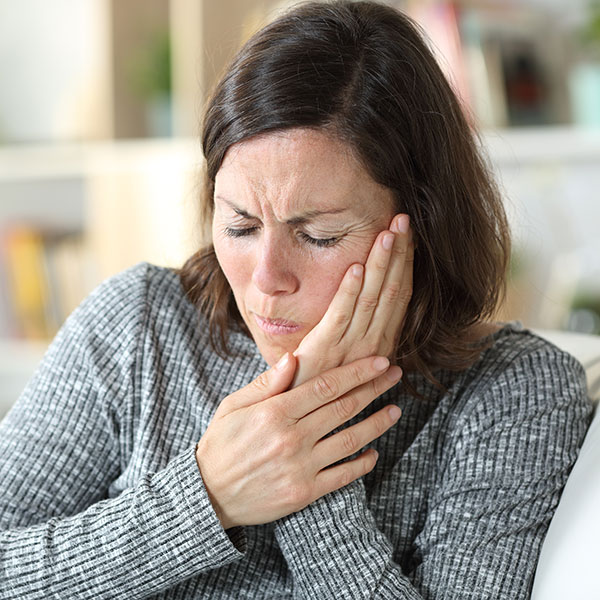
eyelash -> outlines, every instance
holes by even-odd
[[[340,237],[324,238],[314,238],[303,232],[299,232],[299,236],[307,243],[320,247],[329,247],[334,245],[341,239]],[[224,231],[226,235],[235,238],[245,237],[251,235],[258,228],[256,227],[245,228],[239,229],[226,227]]]

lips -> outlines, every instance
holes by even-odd
[[[301,329],[301,325],[292,321],[284,319],[274,319],[261,316],[255,313],[252,313],[255,320],[259,327],[267,333],[277,335],[282,335],[294,333]]]

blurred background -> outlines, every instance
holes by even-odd
[[[293,1],[257,0],[0,0],[0,417],[16,397],[63,320],[100,281],[140,261],[178,267],[201,244],[196,201],[203,160],[197,136],[205,98],[232,54],[254,31]],[[457,2],[389,0],[417,20],[429,36],[442,65],[482,135],[482,144],[504,193],[515,239],[508,298],[498,318],[519,321],[530,327],[600,333],[600,203],[596,201],[600,184],[600,2],[581,0],[467,0]]]

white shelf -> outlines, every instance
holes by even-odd
[[[600,129],[592,129],[573,126],[556,127],[514,128],[484,131],[482,139],[494,164],[501,166],[505,165],[535,163],[558,163],[565,165],[572,163],[600,163]]]
[[[79,143],[39,144],[0,146],[0,181],[28,180],[81,177],[108,171],[134,171],[145,167],[148,161],[169,157],[182,160],[192,165],[193,160],[200,160],[200,141],[193,138],[158,138],[155,139]]]

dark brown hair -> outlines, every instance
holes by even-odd
[[[414,290],[397,349],[398,364],[420,372],[435,383],[432,368],[459,370],[473,363],[483,347],[472,342],[472,326],[493,315],[503,294],[510,244],[507,224],[500,195],[481,155],[459,102],[415,24],[398,10],[372,2],[337,1],[325,3],[311,2],[297,6],[256,33],[237,54],[208,102],[202,137],[207,169],[202,209],[205,223],[212,218],[214,181],[227,149],[236,143],[265,132],[301,127],[323,129],[349,145],[374,180],[393,191],[399,212],[409,214],[415,242]],[[237,329],[248,333],[211,245],[191,257],[179,272],[186,294],[209,319],[211,342],[216,352],[227,353],[227,332]]]

